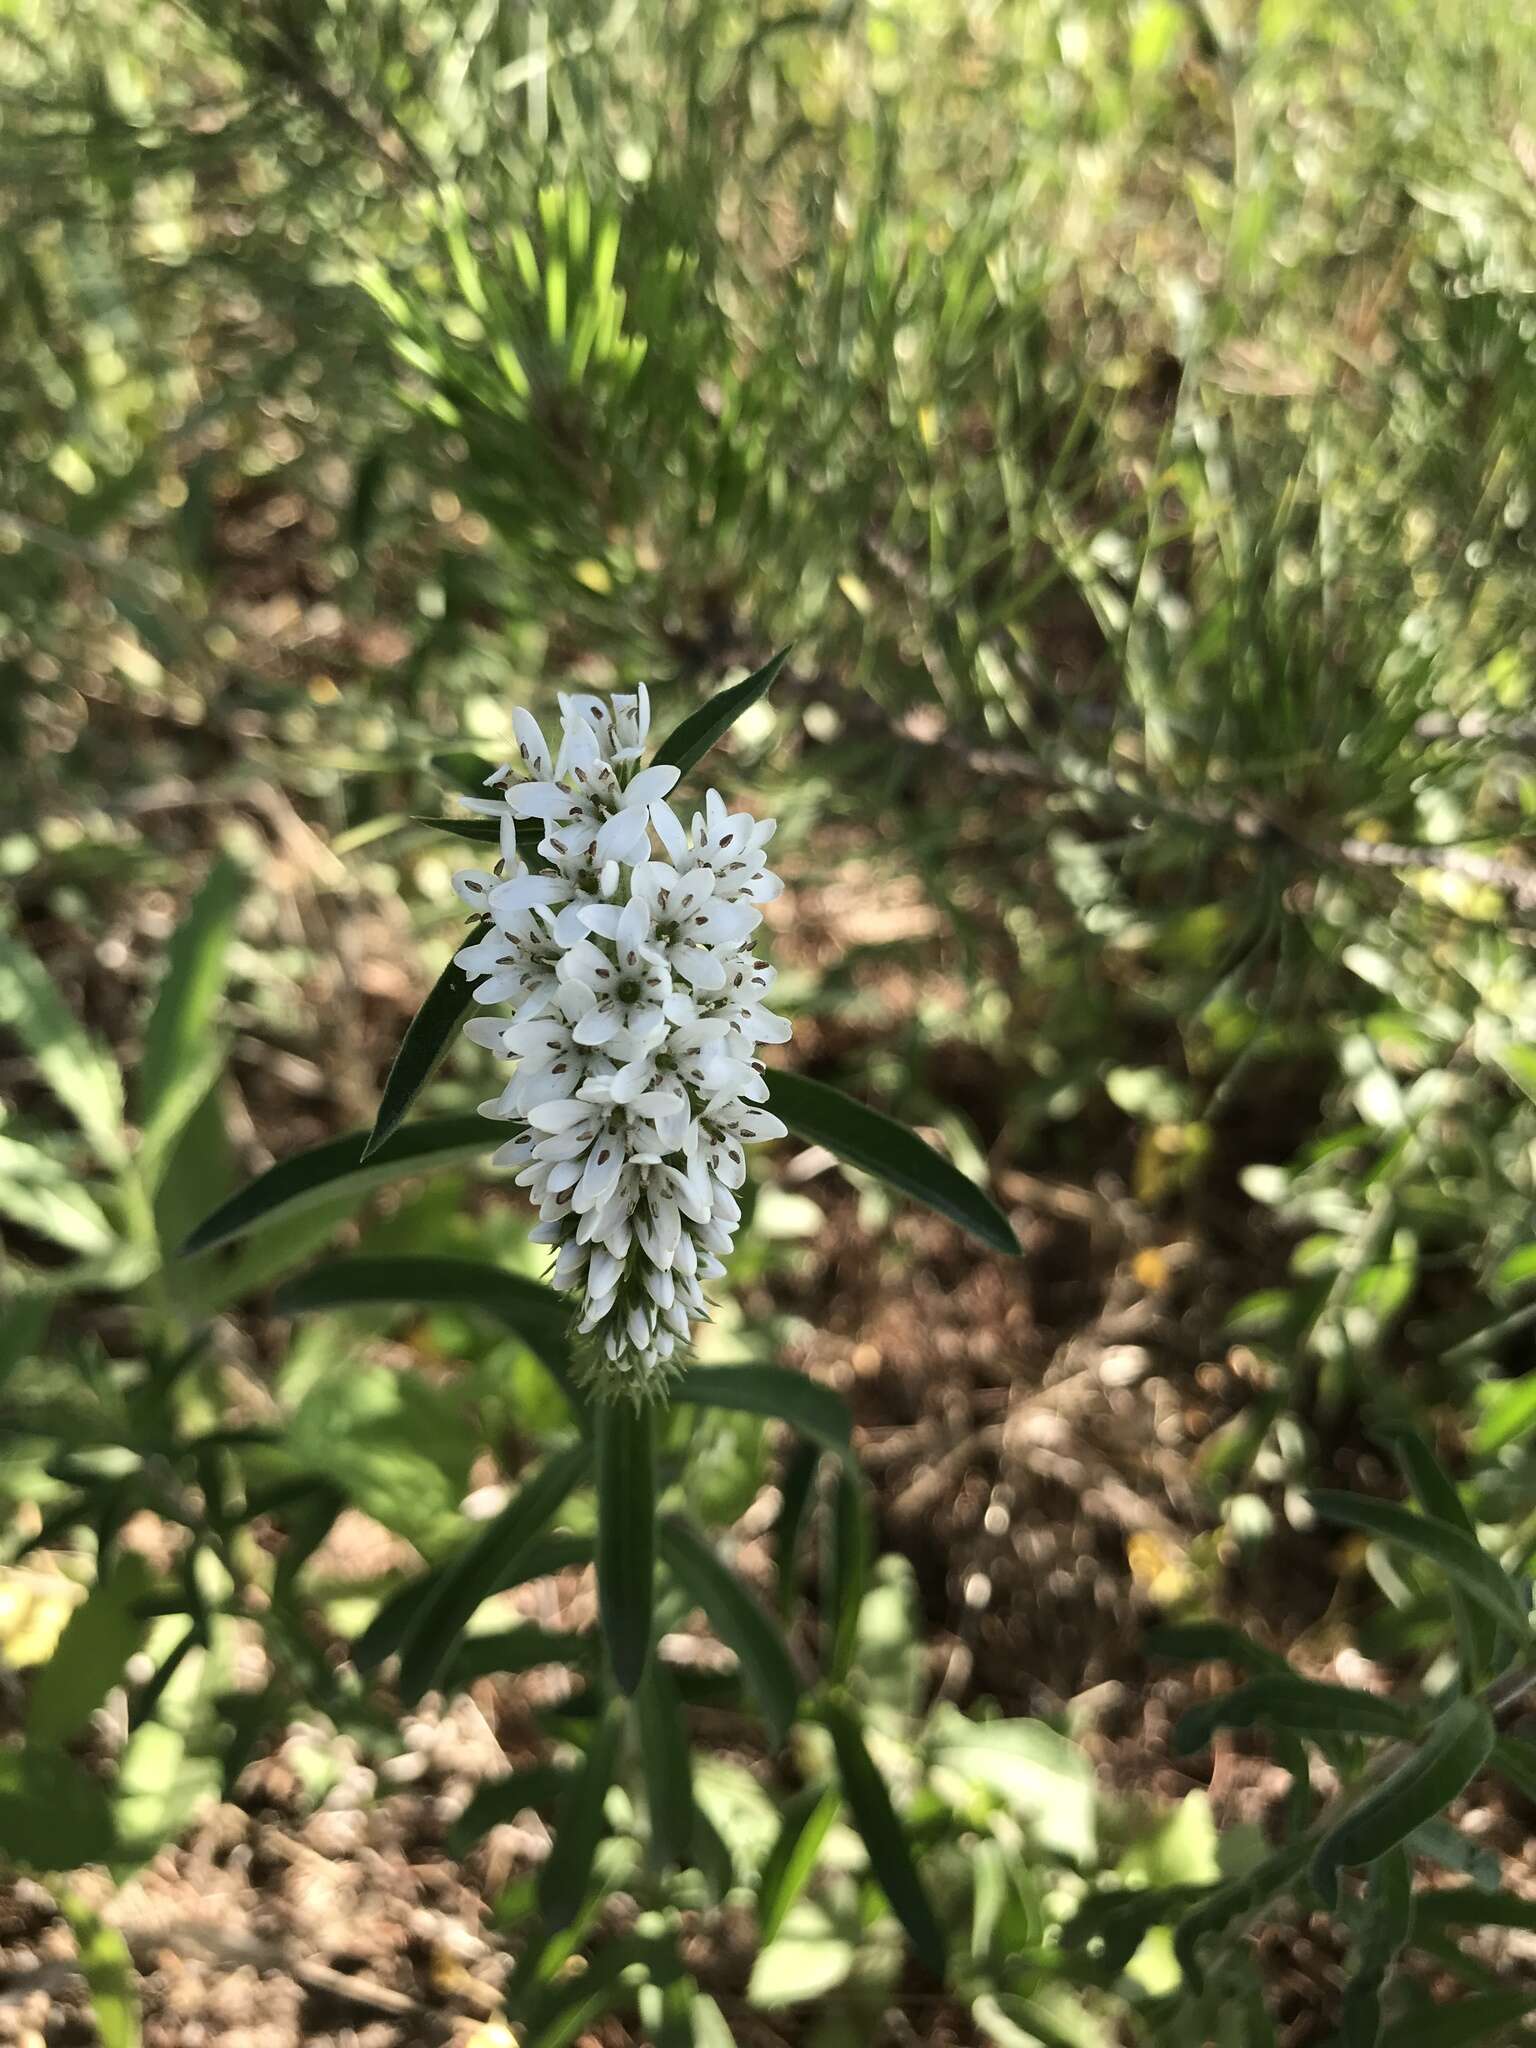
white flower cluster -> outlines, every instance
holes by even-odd
[[[492,776],[500,796],[465,800],[501,822],[500,874],[466,871],[453,878],[459,896],[490,919],[490,930],[456,955],[482,1004],[512,1004],[511,1020],[476,1018],[466,1029],[475,1042],[517,1063],[508,1084],[482,1111],[515,1127],[495,1163],[513,1166],[540,1209],[535,1238],[557,1247],[553,1284],[583,1295],[577,1330],[593,1339],[589,1372],[601,1391],[642,1399],[663,1383],[695,1320],[708,1316],[703,1284],[719,1276],[741,1215],[736,1195],[746,1175],[743,1145],[785,1135],[785,1126],[762,1106],[768,1092],[755,1049],[789,1039],[789,1023],[763,1006],[774,972],[750,952],[750,937],[781,884],[763,862],[775,825],[730,812],[712,789],[688,832],[665,800],[679,775],[675,767],[640,767],[650,719],[645,686],[630,696],[561,695],[562,739],[556,759],[529,713],[513,713],[520,759]],[[521,857],[517,829],[542,825],[534,868]]]

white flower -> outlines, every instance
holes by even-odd
[[[774,824],[734,813],[710,790],[689,836],[665,799],[678,777],[673,768],[641,766],[650,718],[644,686],[628,696],[562,695],[558,751],[526,710],[512,714],[518,757],[490,778],[499,794],[464,801],[500,821],[500,874],[466,869],[453,886],[489,926],[455,956],[483,1004],[512,1004],[511,1019],[478,1017],[466,1028],[473,1041],[514,1064],[508,1081],[482,1111],[511,1127],[495,1161],[512,1169],[539,1209],[534,1238],[554,1248],[553,1284],[580,1296],[576,1327],[589,1343],[584,1369],[601,1391],[642,1400],[663,1386],[708,1306],[703,1287],[721,1276],[739,1223],[746,1145],[783,1135],[785,1126],[762,1106],[769,1092],[755,1049],[788,1039],[790,1025],[764,1006],[773,972],[745,949],[780,884],[763,862]]]

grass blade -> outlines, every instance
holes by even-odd
[[[214,864],[170,941],[165,972],[146,1028],[138,1078],[140,1115],[148,1138],[162,1148],[174,1134],[172,1111],[188,1091],[177,1085],[189,1070],[201,1073],[225,976],[227,951],[249,882],[244,869],[225,855]],[[182,1122],[197,1102],[185,1102]]]

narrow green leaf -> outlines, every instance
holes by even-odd
[[[1257,1644],[1230,1625],[1214,1622],[1198,1621],[1189,1623],[1159,1624],[1147,1629],[1142,1639],[1148,1653],[1178,1661],[1222,1660],[1257,1674],[1269,1672],[1285,1674],[1289,1669],[1282,1656]]]
[[[785,1806],[779,1833],[762,1871],[757,1895],[758,1946],[765,1949],[780,1932],[785,1916],[807,1884],[824,1841],[842,1804],[837,1786],[810,1785],[802,1788]]]
[[[465,817],[412,814],[411,823],[431,828],[470,843],[499,846],[501,837],[500,820],[484,816],[471,816]]]
[[[845,1403],[832,1390],[791,1369],[765,1364],[745,1363],[689,1367],[671,1390],[673,1399],[693,1404],[761,1415],[785,1422],[814,1443],[845,1458],[850,1453],[851,1419]]]
[[[522,1552],[543,1529],[568,1495],[586,1474],[590,1458],[589,1446],[582,1440],[551,1456],[521,1487],[511,1503],[459,1554],[427,1577],[429,1587],[409,1614],[400,1646],[400,1694],[407,1700],[415,1700],[434,1685],[458,1643],[469,1620],[481,1603],[506,1584]]]
[[[786,1740],[798,1710],[802,1687],[785,1641],[778,1628],[737,1579],[687,1523],[675,1516],[666,1516],[659,1525],[662,1557],[689,1597],[703,1610],[722,1641],[734,1651],[762,1709],[777,1743]]]
[[[832,1738],[844,1797],[869,1856],[871,1870],[912,1943],[915,1954],[933,1976],[943,1981],[947,1972],[946,1942],[887,1788],[868,1753],[858,1721],[846,1701],[835,1696],[825,1702],[820,1714]]]
[[[779,1613],[787,1619],[794,1604],[798,1567],[799,1541],[811,1504],[822,1453],[818,1444],[802,1439],[796,1443],[785,1463],[780,1484],[781,1503],[774,1527],[774,1559]]]
[[[862,1483],[856,1471],[846,1464],[838,1472],[832,1511],[827,1523],[826,1608],[831,1623],[826,1650],[826,1673],[834,1683],[842,1683],[854,1662],[863,1600],[869,1582],[870,1540]]]
[[[649,1809],[651,1852],[656,1866],[686,1865],[691,1860],[695,1815],[687,1720],[675,1681],[659,1657],[651,1656],[635,1693],[641,1757]]]
[[[141,2033],[137,1973],[125,1938],[118,1929],[107,1924],[78,1897],[67,1892],[60,1895],[59,1908],[75,1936],[78,1966],[87,1988],[101,2048],[139,2048]]]
[[[615,1680],[625,1694],[634,1695],[652,1652],[656,1502],[654,1420],[650,1407],[604,1402],[595,1416],[598,1587],[601,1622]]]
[[[490,1315],[524,1341],[569,1390],[569,1305],[563,1297],[541,1283],[476,1260],[443,1255],[346,1257],[327,1261],[280,1285],[273,1304],[282,1315],[371,1306],[438,1307]]]
[[[1414,1900],[1413,1925],[1414,1936],[1463,1927],[1491,1926],[1517,1928],[1536,1933],[1536,1901],[1501,1891],[1489,1891],[1474,1883],[1449,1889],[1421,1892]]]
[[[551,1853],[539,1872],[537,1895],[544,1923],[555,1933],[568,1928],[577,1918],[590,1881],[595,1853],[606,1828],[604,1805],[614,1775],[624,1714],[618,1702],[613,1702],[598,1724],[586,1756],[558,1802],[553,1825],[554,1840]]]
[[[1381,2038],[1381,2048],[1492,2048],[1498,2038],[1536,2011],[1536,1999],[1528,1992],[1515,1990],[1481,1992],[1434,2007],[1420,2002],[1412,2014],[1393,2024]]]
[[[1376,1538],[1411,1550],[1431,1561],[1483,1609],[1510,1629],[1519,1641],[1527,1640],[1531,1631],[1520,1591],[1494,1558],[1475,1539],[1443,1523],[1394,1504],[1344,1492],[1322,1491],[1309,1494],[1310,1505],[1321,1518],[1361,1530]]]
[[[767,664],[741,682],[722,690],[683,720],[662,743],[655,755],[655,765],[674,765],[685,776],[743,713],[766,693],[778,675],[791,650],[788,645],[773,656]]]
[[[1461,1698],[1452,1703],[1440,1716],[1420,1748],[1328,1830],[1313,1855],[1310,1874],[1315,1889],[1330,1908],[1337,1903],[1339,1870],[1370,1862],[1396,1847],[1418,1826],[1432,1818],[1454,1799],[1485,1763],[1494,1745],[1494,1726],[1485,1706],[1474,1698]]]
[[[1341,2018],[1341,2036],[1345,2048],[1376,2048],[1382,2025],[1381,1999],[1387,1978],[1408,1936],[1412,1914],[1412,1882],[1408,1854],[1399,1846],[1380,1859],[1372,1868],[1363,1926],[1357,1943],[1355,1967],[1345,1990]]]
[[[1420,1725],[1417,1715],[1393,1701],[1360,1690],[1312,1681],[1291,1673],[1272,1673],[1251,1680],[1230,1693],[1192,1708],[1181,1717],[1172,1734],[1174,1752],[1184,1753],[1205,1747],[1215,1729],[1271,1725],[1308,1734],[1397,1737],[1411,1737]]]
[[[401,1130],[363,1164],[366,1133],[354,1132],[280,1161],[236,1193],[205,1218],[182,1247],[182,1256],[192,1256],[348,1193],[360,1198],[372,1189],[408,1175],[487,1152],[493,1141],[485,1120],[471,1115],[428,1119]]]
[[[38,1673],[28,1704],[26,1727],[30,1741],[60,1745],[81,1731],[112,1688],[123,1681],[124,1667],[141,1643],[148,1623],[137,1610],[150,1580],[146,1565],[136,1554],[126,1552],[70,1616],[51,1657]]]
[[[189,1072],[203,1081],[204,1058],[224,984],[228,948],[249,881],[244,869],[227,856],[221,856],[211,869],[168,945],[166,969],[147,1025],[138,1076],[140,1115],[147,1137],[161,1147],[175,1131],[174,1111],[180,1109],[183,1123],[207,1088],[203,1085],[189,1102],[178,1081]]]
[[[547,1628],[529,1621],[506,1629],[466,1635],[452,1655],[444,1675],[444,1690],[458,1691],[478,1677],[511,1675],[546,1665],[591,1666],[599,1650],[596,1636],[589,1632]],[[526,1562],[526,1550],[518,1563]]]
[[[654,1943],[647,1937],[631,1935],[606,1944],[580,1972],[560,1976],[542,1985],[527,2015],[523,2048],[562,2048],[590,2030],[598,2020],[623,2005],[633,2004],[636,1980],[626,1981],[629,1972],[650,1966]],[[509,2011],[516,2013],[516,2007],[509,1998]]]
[[[59,1749],[32,1745],[0,1751],[0,1860],[40,1872],[73,1870],[84,1864],[111,1862],[117,1846],[112,1814],[104,1784]]]
[[[364,1144],[361,1157],[367,1162],[403,1123],[415,1101],[441,1063],[473,1003],[473,983],[456,962],[457,947],[407,1028],[385,1082],[375,1123]],[[464,943],[475,944],[491,929],[489,919],[482,919],[465,936]]]
[[[988,1195],[904,1125],[824,1084],[783,1070],[768,1072],[769,1106],[799,1138],[821,1145],[852,1166],[870,1174],[961,1226],[997,1252],[1019,1256],[1021,1249],[1010,1224]]]
[[[1414,1430],[1398,1426],[1383,1435],[1398,1460],[1423,1513],[1478,1543],[1476,1528],[1453,1482],[1440,1466],[1427,1442]],[[1498,1658],[1499,1629],[1487,1612],[1453,1584],[1451,1596],[1462,1657],[1469,1685],[1474,1687],[1491,1673]]]
[[[8,933],[0,932],[0,1027],[13,1032],[31,1056],[40,1076],[77,1122],[104,1163],[116,1167],[125,1161],[122,1081],[114,1061],[73,1016],[42,963],[28,947]]]
[[[1245,1874],[1218,1886],[1178,1922],[1174,1937],[1175,1956],[1193,1994],[1201,1995],[1206,1975],[1199,1952],[1199,1943],[1207,1937],[1236,1931],[1292,1881],[1307,1861],[1306,1842],[1285,1843]]]

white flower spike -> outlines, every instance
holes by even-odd
[[[767,1093],[756,1048],[789,1039],[790,1024],[764,1006],[774,973],[749,948],[762,908],[782,887],[763,859],[774,824],[731,812],[712,789],[688,833],[666,801],[678,771],[642,765],[650,718],[645,686],[628,696],[562,695],[558,754],[526,710],[513,713],[518,758],[489,778],[498,795],[467,801],[502,822],[500,872],[465,871],[453,879],[459,897],[490,920],[490,930],[456,956],[483,1004],[512,1004],[511,1019],[478,1018],[466,1028],[474,1042],[516,1063],[510,1081],[482,1112],[512,1126],[496,1162],[513,1167],[540,1211],[535,1237],[555,1248],[553,1284],[581,1296],[575,1328],[590,1341],[585,1373],[600,1395],[640,1402],[665,1391],[697,1321],[709,1315],[703,1284],[720,1276],[741,1215],[735,1196],[745,1177],[744,1145],[784,1136],[786,1127],[763,1106]],[[534,865],[518,858],[515,827],[535,819],[544,827]]]

